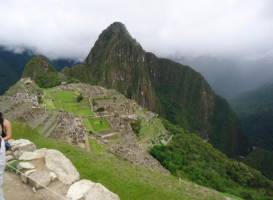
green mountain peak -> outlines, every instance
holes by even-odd
[[[57,85],[61,83],[61,78],[59,74],[49,60],[49,59],[44,56],[40,55],[36,56],[33,56],[31,60],[26,64],[23,74],[23,77],[28,77],[35,81],[39,86],[39,87],[46,88],[52,87]]]
[[[241,132],[239,123],[234,113],[226,101],[214,93],[202,75],[188,66],[182,65],[167,59],[159,58],[153,54],[145,51],[141,46],[128,32],[126,28],[123,24],[117,22],[112,24],[102,32],[86,59],[86,63],[65,71],[66,75],[80,80],[89,83],[115,89],[123,94],[127,97],[135,100],[142,106],[150,110],[159,114],[163,117],[180,126],[197,133],[219,149],[231,156],[243,154],[248,150],[248,145],[247,140]]]

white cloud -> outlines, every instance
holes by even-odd
[[[273,47],[273,13],[272,0],[171,0],[167,1],[159,0],[136,0],[132,1],[124,0],[6,0],[0,0],[0,44],[12,47],[24,47],[33,49],[38,52],[54,58],[59,57],[68,57],[85,58],[101,31],[114,21],[121,21],[126,25],[129,31],[143,46],[146,50],[155,52],[161,55],[168,55],[176,52],[187,55],[200,55],[204,54],[248,57],[270,51]]]

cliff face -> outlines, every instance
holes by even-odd
[[[139,43],[134,39],[130,35],[123,24],[116,22],[111,25],[105,30],[101,34],[86,59],[85,64],[64,71],[68,77],[78,78],[82,81],[100,85],[109,88],[113,88],[124,94],[128,97],[134,99],[141,105],[149,109],[158,113],[169,120],[199,134],[210,141],[216,147],[231,156],[245,153],[247,146],[246,140],[242,134],[236,117],[226,101],[216,95],[212,90],[204,78],[200,74],[189,67],[177,63],[167,59],[162,59],[157,57],[151,53],[145,52]]]
[[[149,75],[149,71],[146,60],[146,53],[142,48],[130,35],[123,24],[115,23],[102,32],[102,33],[86,59],[86,63],[90,76],[88,80],[95,84],[99,84],[109,88],[115,88],[119,91],[127,96],[127,97],[135,99],[142,105],[155,111],[155,95]]]

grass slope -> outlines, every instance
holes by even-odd
[[[24,138],[29,139],[35,143],[38,148],[53,148],[61,151],[71,160],[79,171],[82,178],[89,179],[93,181],[102,183],[103,184],[112,191],[118,194],[122,200],[192,200],[218,200],[225,199],[223,194],[221,194],[209,189],[201,187],[195,184],[181,180],[170,175],[164,175],[156,171],[152,171],[146,168],[136,166],[126,161],[119,159],[105,151],[103,146],[95,141],[91,141],[91,152],[87,152],[75,146],[71,145],[42,136],[37,131],[32,129],[26,125],[21,123],[14,123],[13,127],[14,129],[14,138]]]
[[[110,128],[111,130],[111,127],[109,123],[106,119],[102,118],[85,118],[84,123],[85,126],[87,130],[93,133],[97,133],[109,130]]]

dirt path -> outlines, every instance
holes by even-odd
[[[5,172],[4,187],[5,200],[19,200],[17,199],[24,200],[62,200],[60,197],[50,193],[50,192],[44,189],[41,189],[36,192],[34,192],[30,186],[23,183],[18,175],[9,172]],[[50,186],[49,188],[64,196],[68,188],[59,182],[53,182]]]

